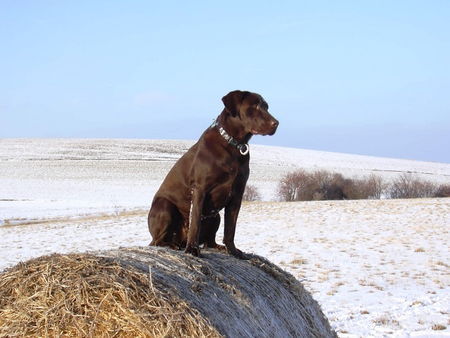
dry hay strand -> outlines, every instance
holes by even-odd
[[[19,265],[0,274],[0,336],[44,336],[113,337],[117,336],[142,337],[180,337],[184,336],[215,337],[223,336],[230,337],[246,336],[263,337],[337,337],[318,305],[311,296],[293,276],[259,256],[252,256],[247,262],[213,250],[202,250],[202,258],[197,258],[179,251],[152,247],[135,247],[84,254],[56,255],[39,258]]]
[[[151,286],[148,275],[130,267],[125,268],[110,259],[86,254],[59,255],[55,254],[22,263],[2,274],[0,278],[0,336],[13,337],[17,336],[68,337],[149,337],[188,336],[216,337],[221,336],[198,313],[181,300],[172,295],[163,292]]]

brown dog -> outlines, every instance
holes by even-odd
[[[268,113],[268,104],[260,95],[245,91],[233,91],[222,98],[225,108],[212,125],[204,132],[200,138],[176,163],[168,174],[154,197],[148,217],[148,226],[153,239],[150,245],[178,248],[186,248],[185,252],[200,256],[199,244],[210,248],[225,249],[231,254],[242,259],[246,256],[235,247],[234,240],[236,223],[244,191],[249,174],[249,148],[247,143],[253,135],[273,135],[278,127],[278,121]],[[216,244],[215,236],[220,224],[219,211],[225,207],[224,246]]]

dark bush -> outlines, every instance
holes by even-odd
[[[434,197],[444,198],[446,197],[450,197],[450,184],[443,184],[445,185],[441,185],[438,187]]]
[[[338,173],[334,173],[323,170],[313,172],[312,176],[312,180],[314,183],[312,186],[314,199],[319,200],[338,200],[345,199],[348,197],[344,191],[345,185],[350,183],[342,175]]]
[[[243,200],[246,201],[257,201],[261,200],[261,196],[256,186],[252,185],[247,185],[244,192],[243,196]]]

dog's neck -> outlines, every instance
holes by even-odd
[[[220,125],[229,135],[235,139],[238,143],[247,144],[253,135],[245,130],[240,122],[240,118],[231,116],[224,110],[217,119],[218,125]]]

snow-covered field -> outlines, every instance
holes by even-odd
[[[371,337],[391,336],[404,337],[450,336],[450,199],[438,199],[280,203],[274,201],[276,185],[282,174],[297,168],[334,170],[349,176],[362,176],[373,172],[389,179],[400,173],[409,172],[436,182],[450,183],[450,164],[420,162],[262,146],[252,146],[251,182],[261,190],[265,202],[244,203],[238,223],[236,243],[242,250],[262,255],[283,267],[304,283],[318,301],[340,336]],[[54,252],[78,252],[127,246],[146,245],[150,242],[146,221],[146,214],[155,191],[174,162],[193,142],[185,141],[115,140],[36,140],[0,139],[0,270],[27,259]]]

